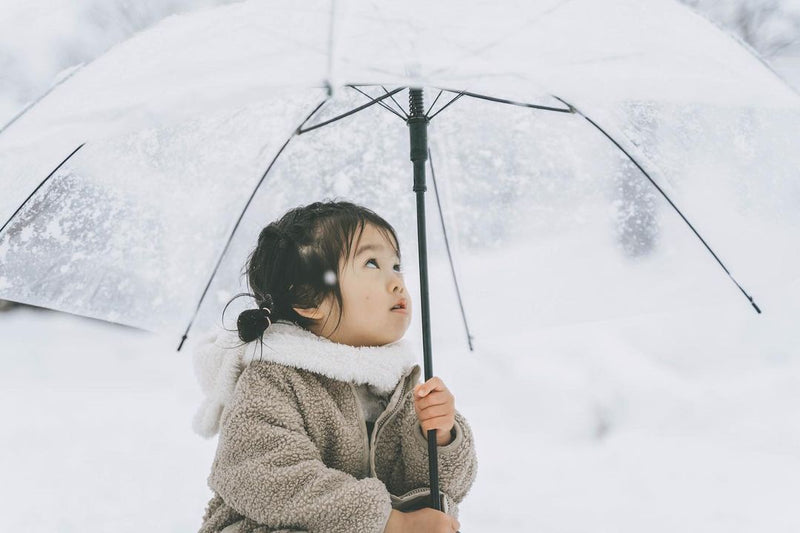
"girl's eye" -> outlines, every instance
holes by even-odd
[[[371,258],[364,264],[367,265],[371,263],[375,265],[375,266],[379,268],[379,266],[376,259],[372,258]],[[395,264],[394,267],[397,272],[403,272],[402,268],[400,264]]]

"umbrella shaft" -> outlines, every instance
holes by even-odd
[[[427,252],[424,190],[416,192],[418,243],[419,266],[420,278],[421,310],[424,364],[424,376],[426,381],[433,377],[431,339],[430,320],[429,287],[427,261]],[[422,179],[424,185],[424,169]]]
[[[410,137],[410,158],[413,164],[414,184],[413,190],[416,194],[418,240],[421,304],[425,382],[433,376],[432,364],[427,257],[427,248],[424,193],[427,189],[425,171],[428,151],[427,134],[427,118],[424,113],[422,89],[412,89],[409,90],[410,112],[408,122]],[[429,472],[430,480],[430,507],[441,511],[442,507],[439,490],[438,467],[438,453],[436,439],[436,430],[429,430],[428,435]]]

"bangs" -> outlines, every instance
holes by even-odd
[[[376,228],[384,239],[389,245],[400,261],[402,258],[396,235],[392,227],[369,219],[367,217],[359,218],[358,224],[352,229],[351,234],[346,240],[347,244],[346,250],[342,259],[349,260],[354,257],[355,251],[357,251],[367,224],[369,224]]]

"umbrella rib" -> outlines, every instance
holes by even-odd
[[[399,109],[404,116],[404,120],[408,120],[409,116],[408,115],[402,107],[394,98],[394,96],[391,96],[392,101],[396,104]],[[381,86],[385,93],[389,92],[385,87]]]
[[[429,122],[431,120],[445,109],[448,107],[457,100],[466,94],[466,93],[462,91],[457,94],[454,98],[445,105],[433,115],[428,117]]]
[[[429,116],[430,111],[431,111],[440,97],[443,93],[444,91],[440,89],[438,94],[436,97],[428,110],[425,114],[425,116]]]
[[[87,143],[82,143],[69,154],[59,165],[54,168],[30,194],[26,199],[3,225],[0,229],[0,233],[2,233],[8,225],[27,203],[37,192],[71,157],[83,147]]]
[[[436,181],[434,168],[431,149],[429,147],[428,152],[428,159],[431,172],[432,181],[434,186],[434,194],[436,199],[439,215],[444,237],[445,245],[458,300],[464,326],[470,351],[474,351],[472,342],[473,336],[471,335],[464,308],[458,282],[456,275],[444,218]]]
[[[378,105],[391,112],[400,118],[405,120],[407,119],[398,113],[384,102],[378,102]],[[349,86],[354,89],[372,101],[372,97],[366,93],[355,86]]]
[[[224,247],[217,260],[217,262],[211,275],[196,306],[195,310],[176,351],[180,351],[196,318],[202,303],[229,247],[233,237],[253,199],[272,167],[293,138],[300,133],[303,124],[307,123],[316,113],[330,98],[329,96],[314,108],[314,109],[292,133],[278,151],[262,175],[259,181],[253,189],[246,203],[238,217],[234,226],[229,235]]]
[[[616,147],[622,151],[625,155],[642,173],[658,191],[689,227],[733,282],[750,302],[753,308],[760,314],[761,310],[750,295],[745,291],[728,270],[720,259],[686,217],[661,187],[657,184],[643,167],[634,159],[630,153],[626,150],[609,134],[600,126],[587,116],[573,106],[557,96],[553,96],[561,101],[576,113],[584,118],[613,143]]]
[[[334,36],[336,13],[336,4],[335,0],[331,0],[331,8],[329,26],[328,42],[327,73],[327,79],[330,80],[332,79],[333,64],[334,44],[335,43]]]
[[[365,104],[333,118],[305,129],[300,126],[296,132],[298,134],[303,134],[334,122],[347,117],[377,103],[406,88],[402,87],[391,92],[376,99],[369,97],[371,101],[369,103]]]
[[[573,113],[573,109],[564,109],[541,105],[517,102],[511,100],[494,97],[465,91],[461,91],[460,94],[478,99],[481,99],[494,102],[517,106],[556,112],[569,113]]]

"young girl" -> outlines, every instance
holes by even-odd
[[[219,442],[208,483],[214,494],[204,514],[201,533],[302,531],[331,533],[454,532],[459,529],[457,504],[462,501],[475,479],[477,464],[471,429],[462,415],[455,410],[454,397],[439,377],[419,384],[420,371],[413,348],[402,338],[411,321],[411,300],[404,283],[397,237],[391,225],[371,210],[346,202],[317,203],[294,209],[262,230],[247,267],[248,285],[259,308],[245,311],[238,317],[237,330],[211,336],[194,351],[195,371],[207,397],[194,419],[194,430],[208,438],[219,432]],[[418,506],[419,497],[429,495],[427,430],[436,429],[441,497],[445,512]]]

